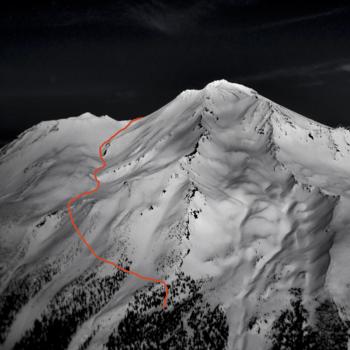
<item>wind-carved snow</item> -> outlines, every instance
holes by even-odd
[[[91,171],[99,164],[98,145],[125,124],[106,117],[99,118],[89,114],[53,122],[44,122],[26,132],[2,151],[0,159],[0,173],[3,185],[0,191],[1,251],[1,311],[5,316],[0,326],[2,343],[5,349],[20,348],[27,344],[40,348],[94,349],[119,347],[127,333],[134,349],[153,345],[161,349],[182,338],[181,348],[271,349],[287,334],[292,334],[282,315],[303,320],[308,327],[320,349],[338,338],[339,349],[346,348],[349,321],[350,273],[347,267],[350,262],[349,213],[350,203],[350,131],[343,128],[333,129],[301,116],[261,96],[250,88],[220,80],[209,84],[202,90],[186,90],[164,107],[137,122],[115,138],[105,150],[106,168],[99,175],[102,186],[98,192],[76,203],[73,209],[77,224],[100,256],[119,262],[142,274],[167,280],[174,288],[168,311],[157,310],[157,300],[161,300],[161,290],[129,276],[116,275],[117,271],[98,263],[76,236],[65,211],[66,201],[76,194],[94,188]],[[159,330],[155,341],[145,328],[133,333],[131,315],[141,318],[145,312],[152,327]],[[59,341],[53,337],[54,346],[40,333],[56,337],[52,323],[53,311],[58,314],[58,322],[66,338]],[[179,322],[169,334],[165,322]],[[198,325],[194,319],[197,312],[204,321]],[[308,340],[302,328],[293,330]],[[212,331],[205,336],[205,321]],[[134,334],[146,331],[144,340]],[[332,318],[333,322],[324,322],[324,315]]]

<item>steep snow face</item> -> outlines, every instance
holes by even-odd
[[[161,109],[135,123],[111,142],[104,155],[109,166],[98,175],[102,185],[98,192],[76,203],[73,210],[78,225],[98,254],[148,276],[166,279],[170,285],[169,309],[161,311],[162,288],[131,277],[98,262],[76,236],[66,212],[66,202],[76,194],[94,188],[91,171],[99,165],[98,145],[126,123],[88,114],[63,120],[42,123],[20,135],[18,139],[1,150],[0,162],[1,288],[0,310],[4,316],[0,322],[1,342],[5,349],[32,347],[36,348],[109,349],[143,348],[275,349],[294,341],[313,342],[321,349],[338,349],[332,342],[336,339],[340,349],[346,348],[350,313],[349,231],[350,187],[350,132],[344,128],[332,129],[289,111],[246,87],[221,80],[209,84],[202,90],[186,90]]]

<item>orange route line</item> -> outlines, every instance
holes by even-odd
[[[118,130],[114,133],[106,140],[101,143],[99,147],[99,157],[101,161],[102,165],[94,169],[92,173],[94,179],[96,183],[95,187],[89,191],[83,192],[71,198],[67,203],[67,207],[71,223],[73,227],[78,235],[80,239],[86,246],[94,257],[99,260],[105,263],[113,266],[123,272],[134,276],[142,280],[149,281],[163,285],[165,289],[165,294],[163,302],[163,309],[165,310],[167,307],[167,300],[169,292],[169,288],[165,280],[158,279],[142,275],[136,271],[128,270],[119,265],[114,262],[99,256],[86,239],[75,222],[72,211],[72,205],[78,200],[84,197],[92,194],[98,191],[101,184],[97,176],[97,174],[107,166],[107,162],[105,160],[103,156],[103,148],[108,144],[119,134],[128,128],[130,125],[139,120],[143,117],[138,117],[131,120],[123,127]]]

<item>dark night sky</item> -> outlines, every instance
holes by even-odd
[[[350,1],[329,0],[277,1],[250,0],[165,2],[161,1],[43,1],[11,2],[2,8],[0,16],[0,114],[1,118],[0,139],[1,145],[9,141],[25,129],[43,120],[63,118],[88,111],[98,115],[107,114],[117,119],[128,119],[134,116],[145,115],[159,108],[186,88],[202,88],[210,81],[222,78],[247,85],[273,100],[300,113],[331,126],[350,126],[350,114],[347,107],[350,100]]]

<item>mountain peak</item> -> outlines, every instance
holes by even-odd
[[[202,89],[187,89],[180,93],[180,97],[194,97],[200,94],[207,96],[215,95],[221,91],[221,93],[225,91],[232,94],[237,93],[242,95],[240,96],[254,96],[259,94],[256,91],[246,86],[239,84],[230,82],[224,79],[216,80],[209,83]]]
[[[204,89],[208,91],[214,90],[221,89],[227,90],[233,92],[237,91],[245,93],[249,95],[257,94],[258,93],[254,90],[244,85],[230,82],[224,79],[219,79],[221,80],[216,80],[212,82],[208,83]]]

